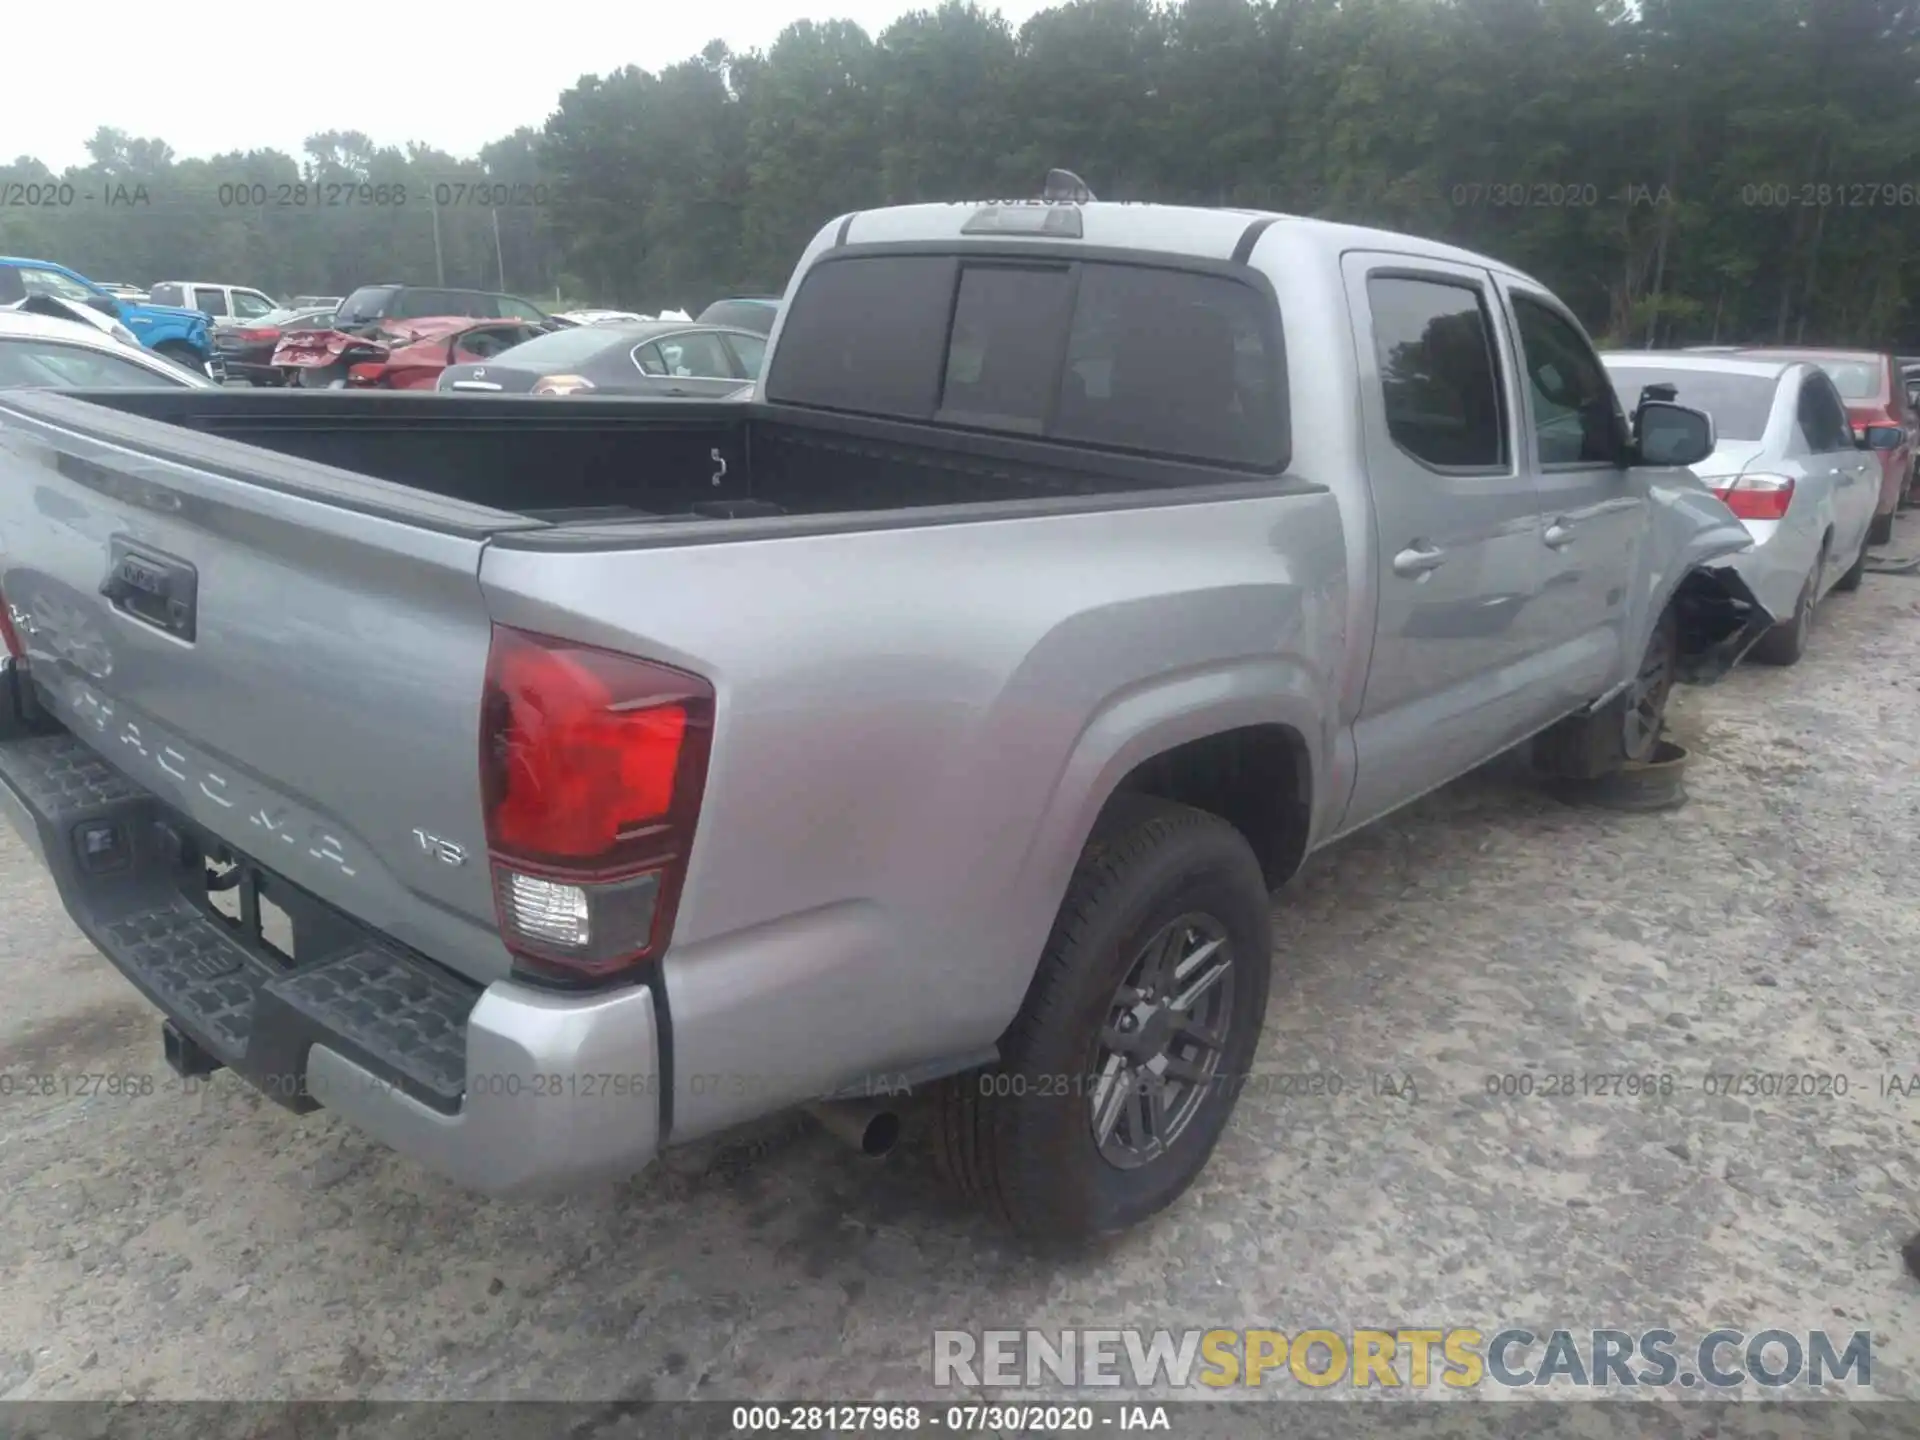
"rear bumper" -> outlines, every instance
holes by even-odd
[[[252,382],[277,383],[281,380],[281,372],[268,362],[239,359],[231,356],[223,357],[224,376],[228,380],[244,380]]]
[[[641,1169],[659,1149],[663,1076],[653,994],[644,987],[576,997],[504,981],[480,987],[371,932],[255,865],[261,891],[294,915],[297,964],[214,910],[205,898],[203,842],[193,826],[64,731],[28,734],[2,693],[0,715],[15,718],[0,736],[0,810],[47,866],[71,917],[107,958],[197,1046],[291,1109],[331,1109],[376,1138],[466,1186],[506,1197],[544,1193]],[[14,689],[10,665],[0,681]]]
[[[1912,463],[1903,452],[1896,453],[1880,452],[1882,479],[1880,494],[1875,513],[1877,517],[1894,514],[1908,485]]]
[[[1743,579],[1761,605],[1775,617],[1791,617],[1819,553],[1819,537],[1791,513],[1784,521],[1743,521],[1754,540],[1752,547],[1720,562],[1722,567]],[[1838,577],[1837,569],[1828,578]]]

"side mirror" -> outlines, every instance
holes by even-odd
[[[113,318],[118,319],[121,315],[121,308],[120,303],[116,298],[102,294],[90,295],[85,303],[90,307]]]
[[[1716,447],[1716,432],[1711,416],[1703,411],[1667,401],[1649,399],[1642,402],[1635,414],[1633,427],[1640,463],[1651,466],[1687,467],[1706,459]]]
[[[1869,426],[1862,432],[1856,431],[1858,447],[1864,450],[1889,451],[1898,449],[1906,440],[1906,431],[1900,426]]]

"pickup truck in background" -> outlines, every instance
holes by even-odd
[[[0,304],[12,303],[31,295],[44,295],[87,307],[125,326],[142,345],[188,368],[221,379],[225,376],[213,351],[210,319],[196,309],[131,301],[118,296],[64,266],[41,260],[0,256]]]
[[[0,568],[13,706],[0,756],[0,805],[45,860],[76,923],[163,1012],[167,1055],[186,1074],[228,1066],[297,1110],[323,1106],[467,1185],[519,1195],[636,1171],[662,1149],[801,1103],[881,1149],[903,1090],[927,1094],[938,1153],[963,1187],[1024,1233],[1080,1237],[1130,1226],[1175,1200],[1201,1171],[1255,1062],[1270,985],[1270,895],[1312,851],[1531,738],[1544,765],[1587,777],[1651,754],[1673,682],[1716,680],[1773,621],[1724,561],[1749,543],[1741,523],[1684,468],[1713,447],[1706,415],[1650,400],[1627,422],[1587,335],[1544,286],[1489,258],[1399,235],[1271,214],[1095,203],[907,206],[840,217],[804,253],[774,327],[759,397],[739,403],[252,391],[0,395]]]

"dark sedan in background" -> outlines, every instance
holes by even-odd
[[[782,301],[777,297],[738,297],[714,301],[695,317],[695,324],[750,330],[763,336],[770,335]]]
[[[724,399],[757,379],[767,341],[751,330],[700,325],[683,322],[605,323],[541,335],[480,364],[452,364],[441,374],[437,389],[461,393],[511,393],[555,396],[599,394]]]
[[[218,328],[213,333],[214,351],[224,360],[226,377],[235,380],[245,380],[256,386],[286,384],[286,379],[271,363],[276,348],[288,333],[331,328],[334,306],[302,308],[284,308],[272,311],[247,324]]]

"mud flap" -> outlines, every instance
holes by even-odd
[[[1690,572],[1677,588],[1672,601],[1679,623],[1679,659],[1675,677],[1685,684],[1708,685],[1722,679],[1777,621],[1733,568],[1724,566],[1703,566]]]
[[[0,649],[0,741],[56,732],[59,726],[39,703],[23,664]]]

